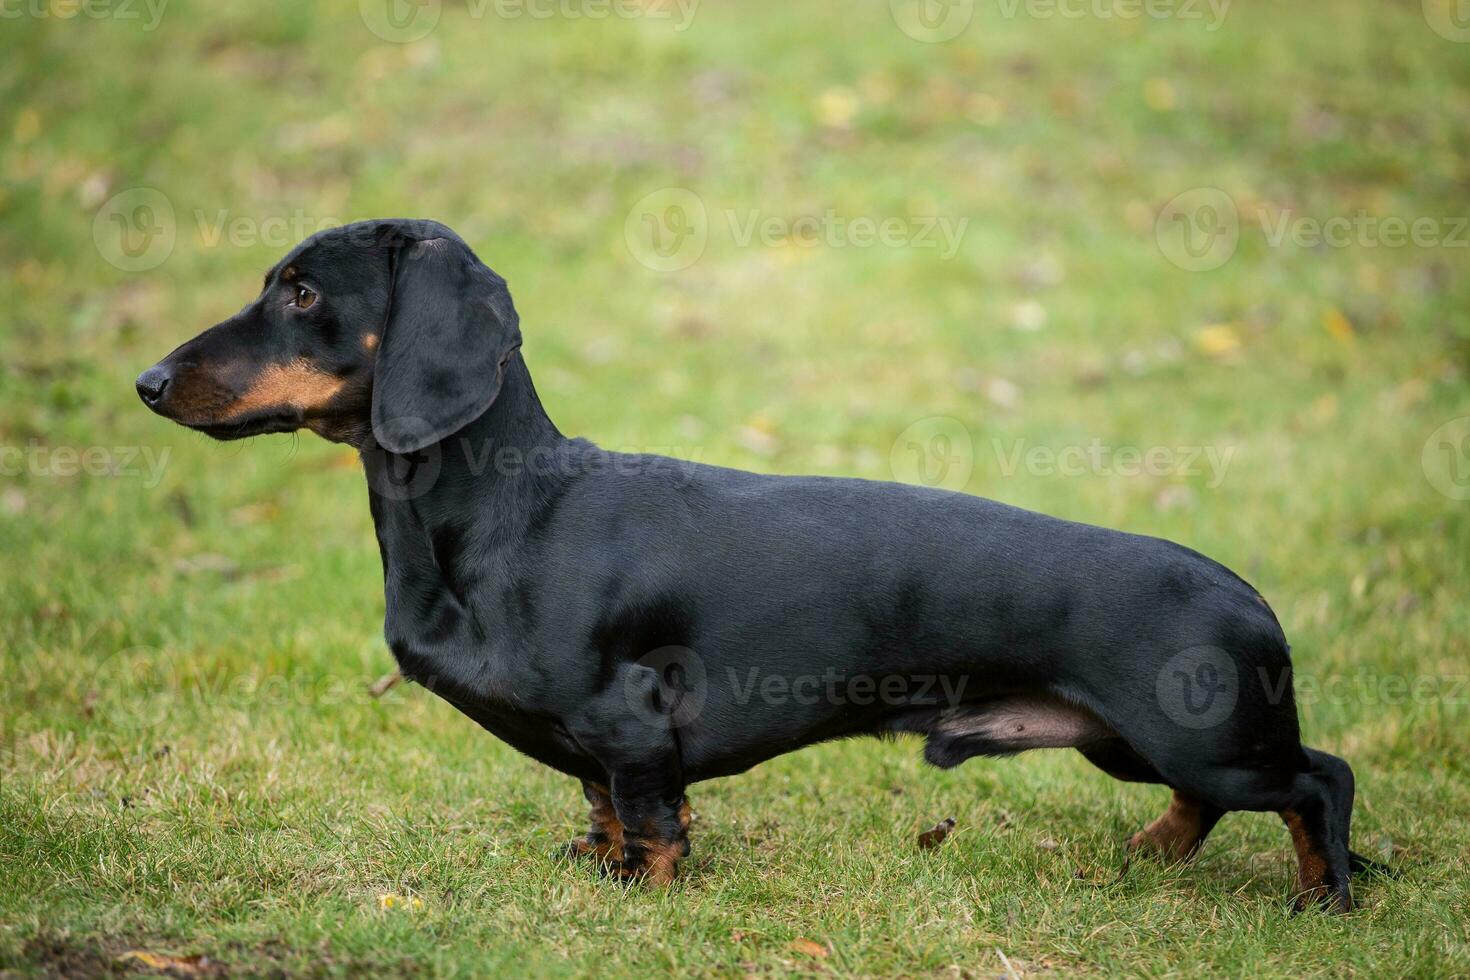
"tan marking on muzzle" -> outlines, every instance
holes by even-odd
[[[235,418],[255,410],[278,408],[293,408],[303,413],[322,408],[343,388],[344,380],[321,370],[305,359],[297,359],[287,363],[270,365],[262,370],[252,385],[225,410],[225,419]]]

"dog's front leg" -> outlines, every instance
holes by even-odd
[[[614,770],[612,777],[612,799],[619,820],[623,827],[622,860],[613,865],[615,872],[625,878],[642,879],[659,886],[668,885],[676,875],[678,861],[689,854],[690,809],[685,797],[681,778],[671,779],[667,760],[659,761],[648,760]],[[677,758],[673,761],[672,774],[678,774]]]
[[[617,817],[608,787],[604,784],[582,780],[584,794],[591,807],[589,829],[587,834],[568,843],[561,851],[565,856],[575,858],[590,856],[596,857],[603,865],[613,865],[623,860],[623,828]]]
[[[633,672],[625,684],[621,676],[570,730],[580,743],[595,756],[609,776],[608,792],[616,822],[621,828],[621,855],[607,854],[609,867],[622,878],[645,880],[656,885],[668,885],[675,876],[678,861],[688,854],[690,810],[685,798],[685,785],[673,714],[657,688],[657,674],[645,667],[630,665],[624,669]],[[597,810],[599,801],[595,787],[587,794]]]

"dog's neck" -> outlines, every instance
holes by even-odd
[[[502,386],[498,396],[487,411],[445,442],[458,440],[463,443],[458,449],[456,463],[472,462],[470,457],[476,455],[483,459],[487,453],[516,454],[527,455],[534,451],[553,448],[565,440],[544,410],[521,352],[517,349],[505,364]],[[493,475],[506,475],[510,467],[502,467],[497,471],[493,464],[485,469]]]
[[[417,453],[394,457],[364,455],[370,486],[383,503],[406,505],[393,508],[430,532],[446,523],[478,525],[480,532],[499,537],[529,523],[536,507],[565,472],[565,460],[570,444],[545,413],[521,354],[517,351],[505,365],[501,392],[486,412],[449,437]],[[385,496],[378,485],[387,470],[391,470],[396,486]],[[374,514],[379,516],[379,500],[374,500]],[[480,506],[466,507],[466,501],[476,501]]]

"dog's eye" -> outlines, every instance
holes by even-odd
[[[305,285],[298,285],[296,291],[293,301],[294,305],[302,310],[311,308],[317,300],[318,294]]]

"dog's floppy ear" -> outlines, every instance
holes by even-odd
[[[496,399],[503,382],[506,363],[521,343],[518,320],[505,280],[484,265],[458,237],[436,237],[393,247],[390,263],[393,278],[388,311],[374,371],[371,422],[377,444],[392,453],[413,453],[452,434],[484,413]]]

